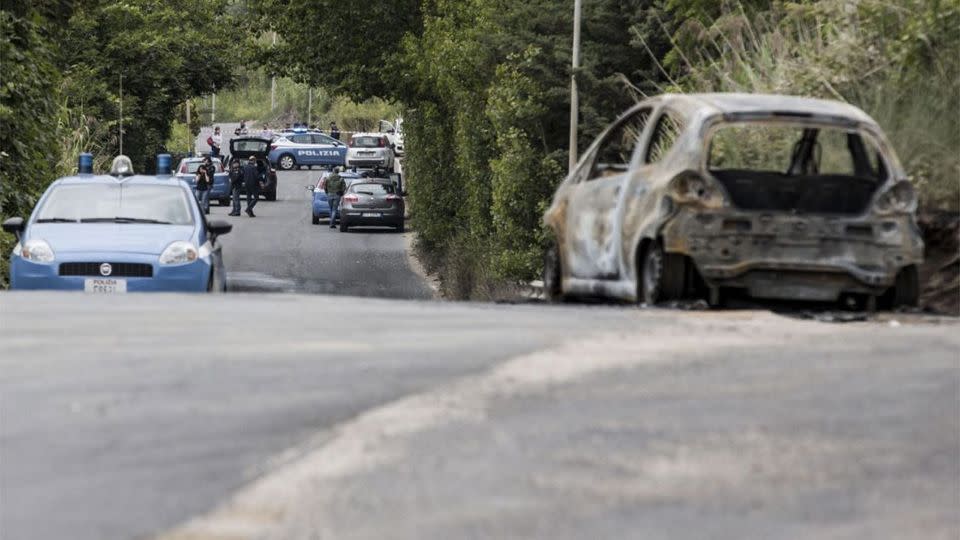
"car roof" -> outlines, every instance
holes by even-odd
[[[384,133],[372,132],[362,132],[360,133],[356,133],[351,136],[352,138],[355,137],[384,137],[385,135]]]
[[[666,102],[701,108],[706,108],[719,115],[760,113],[767,112],[790,113],[804,115],[820,115],[847,118],[860,122],[875,123],[864,111],[850,104],[836,101],[805,97],[771,94],[727,93],[702,93],[700,94],[666,94],[660,97]]]
[[[142,185],[169,185],[180,186],[181,180],[177,179],[174,175],[159,177],[151,175],[136,175],[119,178],[109,175],[76,175],[61,178],[54,182],[55,185],[107,184]]]
[[[362,178],[362,181],[354,182],[351,186],[355,185],[370,184],[394,185],[393,181],[389,179],[381,178]]]

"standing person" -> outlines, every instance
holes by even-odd
[[[205,163],[201,163],[196,172],[195,179],[195,193],[199,204],[204,214],[209,214],[209,191],[212,184],[212,178],[208,177],[209,173]]]
[[[244,176],[238,159],[232,159],[230,166],[231,198],[232,198],[232,211],[227,215],[234,216],[240,216],[241,212],[241,204],[240,197],[244,181]]]
[[[223,139],[219,125],[214,129],[214,133],[211,138],[211,151],[210,155],[214,157],[220,157],[221,153],[221,148]]]
[[[260,189],[260,174],[257,165],[256,160],[254,156],[250,156],[246,164],[243,169],[243,176],[244,186],[246,191],[247,205],[245,212],[250,217],[256,217],[252,210],[257,203]]]
[[[341,133],[335,121],[331,121],[330,124],[330,137],[339,141]]]
[[[340,177],[341,167],[336,167],[331,175],[327,179],[325,183],[325,191],[327,195],[330,208],[330,227],[334,229],[338,213],[340,200],[344,193],[345,189],[345,181]]]

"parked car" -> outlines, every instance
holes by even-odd
[[[351,136],[346,156],[346,167],[363,168],[370,168],[379,167],[388,170],[392,170],[394,165],[394,154],[386,134],[376,133],[358,133]]]
[[[386,135],[396,156],[401,157],[404,155],[404,147],[403,122],[402,118],[398,118],[392,123],[383,119],[379,121],[379,132]]]
[[[729,290],[741,290],[756,298],[822,301],[855,301],[866,307],[917,304],[919,291],[918,274],[924,247],[915,219],[917,196],[883,131],[866,113],[850,105],[831,101],[772,95],[708,94],[657,96],[630,109],[599,136],[557,190],[543,220],[555,239],[545,255],[544,286],[548,296],[603,295],[655,304],[681,298],[703,296],[718,305]]]
[[[13,289],[79,290],[94,293],[122,293],[138,291],[164,291],[201,292],[226,290],[226,276],[218,238],[233,228],[228,222],[215,220],[207,221],[189,187],[171,176],[109,175],[81,174],[58,179],[50,185],[27,220],[20,217],[10,218],[3,223],[3,230],[16,236],[18,241],[10,257],[10,284]],[[127,159],[123,170],[132,171]]]
[[[323,217],[329,218],[331,213],[328,198],[325,192],[325,184],[327,179],[333,172],[332,171],[322,171],[315,185],[309,185],[305,187],[312,192],[311,217],[311,222],[318,225]],[[345,182],[347,189],[352,182],[365,178],[362,173],[346,171],[340,173],[341,177]]]
[[[226,206],[230,204],[230,186],[229,173],[226,172],[220,158],[211,158],[212,164],[215,168],[214,181],[210,195],[210,201],[217,201],[222,206]],[[200,157],[182,159],[175,170],[175,175],[186,182],[195,192],[196,188],[196,172],[204,158]]]
[[[301,131],[285,132],[274,138],[269,147],[269,160],[282,170],[290,170],[303,167],[311,168],[315,165],[328,167],[344,165],[347,148],[345,144],[324,134],[317,132],[303,130]]]
[[[231,139],[230,144],[230,161],[239,160],[242,165],[251,156],[255,157],[259,169],[266,185],[259,193],[269,201],[275,201],[277,196],[277,189],[278,181],[276,171],[272,166],[268,157],[271,140],[258,137],[242,137]]]
[[[347,232],[350,227],[361,226],[383,226],[392,227],[398,232],[404,232],[404,200],[400,193],[397,193],[394,183],[390,180],[376,179],[360,179],[349,184],[341,201],[340,212],[340,232]]]

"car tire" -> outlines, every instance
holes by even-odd
[[[404,220],[401,219],[395,227],[397,233],[404,233],[405,231],[405,224]]]
[[[341,217],[339,223],[339,231],[342,232],[348,232],[349,228],[345,219]]]
[[[916,307],[919,303],[920,290],[919,275],[918,269],[914,264],[903,268],[899,271],[895,279],[894,285],[889,289],[879,298],[878,307],[886,310],[895,309],[901,307]]]
[[[296,166],[296,160],[292,154],[284,154],[279,157],[277,162],[280,169],[286,171],[293,170]]]
[[[231,201],[229,200],[231,199],[228,198],[224,199],[219,199],[218,204],[221,206],[229,206]]]
[[[313,225],[317,225],[320,224],[320,220],[319,216],[315,215],[312,215],[312,223]]]
[[[275,201],[277,200],[277,196],[276,187],[273,188],[273,189],[267,192],[266,191],[265,197],[267,201]]]
[[[682,298],[685,292],[686,270],[686,259],[681,255],[665,253],[659,242],[652,242],[643,250],[638,262],[637,274],[638,278],[637,291],[638,302],[648,305],[653,305]]]
[[[562,302],[565,298],[562,285],[562,276],[561,259],[558,245],[554,241],[544,250],[543,271],[542,275],[543,283],[543,292],[545,300],[552,302]]]

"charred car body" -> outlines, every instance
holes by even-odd
[[[860,109],[837,102],[775,95],[707,94],[657,96],[634,106],[602,133],[559,187],[543,220],[554,236],[545,258],[544,286],[548,296],[585,295],[612,296],[651,304],[701,295],[718,305],[727,290],[738,289],[758,298],[828,301],[849,297],[864,301],[866,306],[914,305],[919,294],[917,266],[923,261],[923,243],[914,218],[918,199],[882,129]]]

